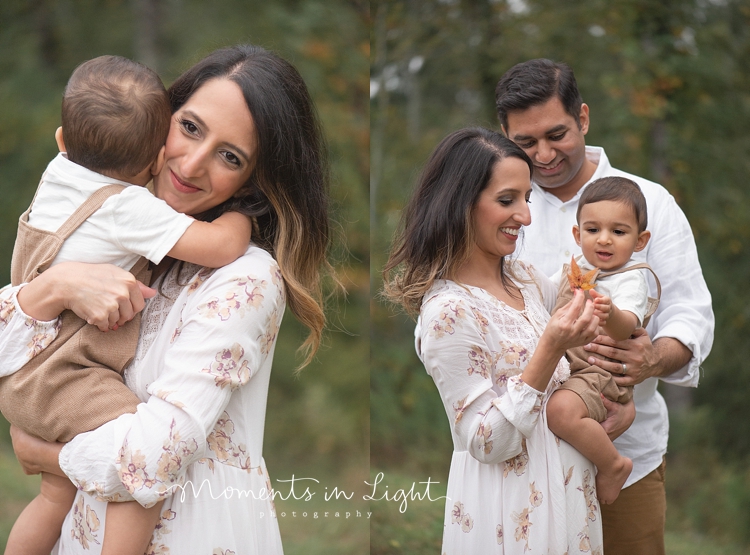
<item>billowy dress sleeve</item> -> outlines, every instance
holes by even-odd
[[[60,327],[60,318],[49,321],[42,321],[31,317],[24,313],[17,300],[17,295],[23,285],[14,287],[8,286],[0,289],[0,362],[0,378],[13,374],[46,348],[57,337]]]
[[[250,381],[272,353],[284,309],[283,283],[277,264],[264,252],[270,263],[258,264],[258,257],[245,256],[219,270],[198,273],[181,292],[167,318],[168,325],[158,333],[169,336],[161,347],[156,340],[148,355],[156,348],[158,356],[147,357],[144,362],[161,364],[154,372],[155,379],[135,392],[147,401],[140,404],[136,413],[123,415],[93,431],[77,436],[61,450],[59,461],[62,469],[79,489],[109,501],[132,497],[145,507],[151,506],[183,485],[186,468],[205,456],[217,440],[214,431],[234,392]]]
[[[417,352],[439,390],[450,423],[456,452],[466,450],[481,463],[499,463],[518,455],[522,449],[522,442],[539,423],[542,404],[546,394],[536,390],[521,380],[520,375],[536,345],[537,337],[525,341],[516,336],[502,335],[507,326],[512,327],[514,322],[508,321],[498,326],[496,317],[502,319],[503,308],[491,315],[485,308],[493,302],[486,300],[479,304],[472,303],[471,293],[464,294],[454,284],[424,301],[415,334]]]

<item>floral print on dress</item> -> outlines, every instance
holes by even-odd
[[[198,448],[197,442],[192,437],[187,441],[182,440],[179,431],[175,429],[176,422],[172,419],[169,436],[164,442],[162,447],[163,451],[157,462],[157,466],[154,476],[150,475],[147,468],[146,458],[140,450],[132,452],[126,439],[119,453],[119,462],[118,473],[123,486],[132,494],[142,488],[150,489],[155,488],[160,494],[165,496],[171,493],[172,486],[176,481],[183,464],[183,460],[196,452]]]
[[[187,288],[187,295],[189,296],[193,294],[206,280],[209,277],[214,273],[215,269],[203,267],[195,275],[191,281]]]
[[[583,474],[582,485],[576,489],[583,492],[587,508],[587,519],[592,522],[597,519],[598,508],[595,489],[595,485],[590,471],[586,469]]]
[[[459,502],[456,502],[452,510],[452,517],[451,524],[459,524],[463,532],[466,533],[470,532],[473,527],[473,520],[471,516],[464,511],[463,503]]]
[[[436,338],[441,338],[446,335],[453,335],[459,322],[467,318],[467,313],[461,302],[454,301],[450,301],[443,306],[438,318],[429,323],[430,335]]]
[[[91,542],[98,545],[101,543],[98,538],[96,533],[100,527],[100,520],[95,511],[89,505],[85,505],[83,496],[79,495],[77,500],[72,509],[72,523],[71,536],[73,540],[77,540],[84,549],[89,550]]]
[[[216,460],[247,471],[251,470],[250,459],[244,444],[235,444],[231,437],[235,430],[234,424],[230,418],[228,413],[224,411],[212,431],[207,438],[208,447],[216,454]]]
[[[528,453],[526,448],[525,439],[522,442],[522,452],[514,458],[504,461],[503,476],[505,478],[512,472],[517,476],[521,476],[525,473],[529,460]]]
[[[530,520],[530,516],[531,512],[528,508],[524,508],[521,512],[512,512],[512,519],[517,525],[515,532],[515,538],[516,542],[525,541],[524,552],[529,549],[528,539],[529,540],[530,529],[533,524]]]
[[[531,494],[530,492],[529,502],[532,507],[538,507],[542,504],[543,500],[543,496],[542,492],[537,489],[534,481],[529,485]]]
[[[496,528],[496,537],[497,543],[498,545],[502,545],[504,540],[503,527],[501,524],[498,524]]]
[[[455,411],[454,424],[460,422],[463,416],[463,414],[467,407],[466,405],[466,401],[468,397],[463,397],[465,398],[459,400],[453,404],[453,410]]]
[[[232,285],[225,291],[223,298],[213,297],[209,301],[198,306],[198,310],[201,315],[208,319],[218,318],[223,321],[228,320],[233,314],[237,314],[242,318],[245,314],[247,309],[251,308],[258,309],[264,299],[263,290],[269,286],[267,281],[250,276],[236,277],[231,280]]]
[[[163,543],[165,536],[172,533],[172,530],[169,528],[168,523],[176,518],[176,512],[170,509],[166,509],[161,513],[159,521],[155,527],[153,535],[145,554],[146,555],[168,555],[171,553],[170,548]]]
[[[7,326],[10,321],[15,314],[16,310],[15,304],[12,298],[5,298],[0,301],[0,324],[3,324],[3,326]]]
[[[498,356],[497,354],[485,350],[481,347],[473,344],[468,354],[469,360],[469,367],[467,370],[469,375],[478,374],[484,379],[488,379],[494,371]]]
[[[200,371],[214,376],[215,384],[222,389],[228,385],[232,391],[245,384],[250,380],[250,371],[248,361],[243,359],[245,351],[239,343],[235,343],[228,349],[224,349],[215,355],[215,359],[207,366]]]
[[[235,551],[229,549],[225,550],[221,548],[215,548],[212,553],[212,555],[236,555]]]
[[[480,450],[486,454],[491,454],[493,447],[493,442],[490,438],[492,435],[492,428],[490,422],[482,422],[479,426],[477,433],[478,438],[478,446]]]
[[[271,349],[275,344],[281,323],[281,319],[278,310],[274,310],[266,327],[266,332],[259,337],[261,354],[268,355]]]

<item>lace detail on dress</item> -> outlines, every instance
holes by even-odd
[[[125,382],[130,389],[135,391],[135,382],[136,372],[130,369],[136,369],[158,335],[168,315],[171,311],[175,302],[186,285],[203,267],[185,262],[179,274],[174,271],[168,271],[151,286],[158,291],[156,296],[147,300],[141,318],[140,333],[135,355],[131,363],[124,372]]]

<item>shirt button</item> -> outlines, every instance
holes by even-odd
[[[565,253],[566,256],[570,256],[570,252],[566,250]]]
[[[565,213],[566,211],[566,207],[564,206],[560,208],[561,212]]]

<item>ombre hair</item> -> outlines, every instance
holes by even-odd
[[[415,189],[402,214],[389,259],[384,269],[384,296],[390,301],[400,305],[411,315],[418,314],[424,296],[437,279],[455,279],[456,273],[468,259],[475,243],[473,220],[473,211],[481,193],[489,184],[496,164],[507,157],[519,158],[529,166],[530,176],[533,170],[532,162],[520,147],[499,133],[479,127],[457,130],[443,139],[431,155],[419,178]],[[510,276],[501,259],[502,281],[507,291],[510,287]]]
[[[279,265],[284,280],[288,306],[293,313],[310,331],[300,349],[307,354],[303,366],[309,363],[320,344],[325,318],[322,301],[321,269],[332,270],[326,258],[329,242],[328,195],[329,173],[327,149],[314,105],[302,77],[292,65],[274,53],[254,45],[239,45],[215,51],[180,76],[168,90],[171,108],[174,113],[205,83],[214,79],[228,79],[239,86],[255,125],[257,144],[254,169],[249,179],[233,197],[197,217],[209,221],[228,211],[237,211],[254,218],[253,241],[273,255]]]

